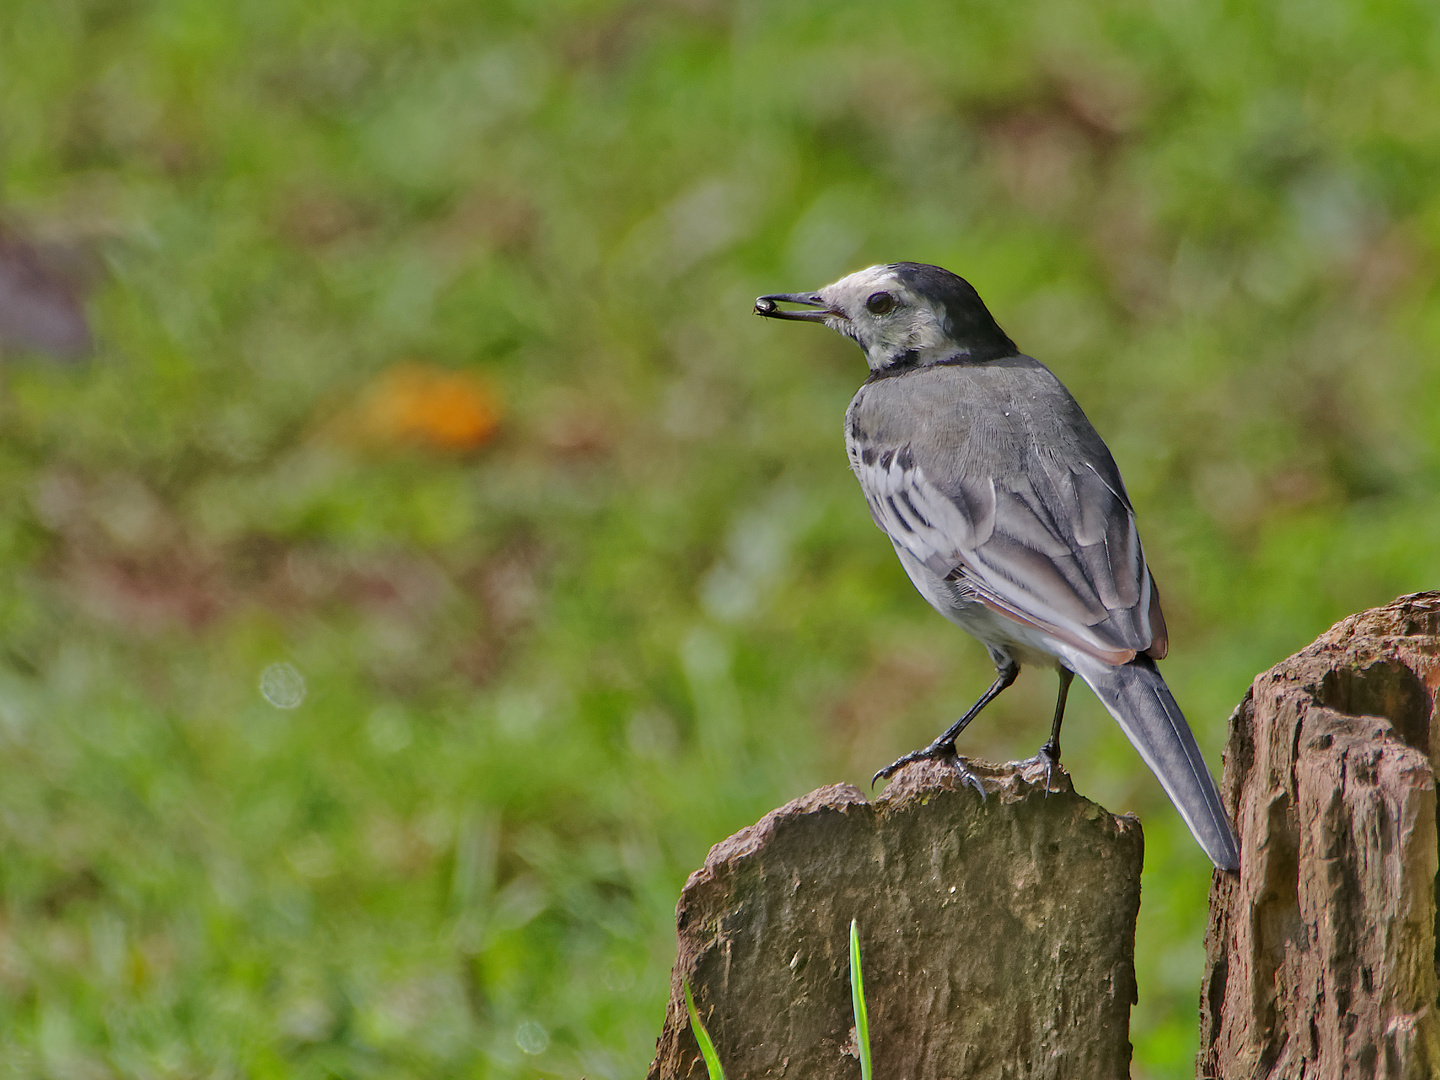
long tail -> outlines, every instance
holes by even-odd
[[[1236,839],[1216,786],[1185,719],[1153,661],[1142,655],[1126,665],[1113,667],[1083,655],[1069,655],[1064,659],[1086,682],[1118,723],[1159,781],[1202,848],[1220,870],[1232,871],[1238,869],[1239,855]]]

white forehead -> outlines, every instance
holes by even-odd
[[[893,290],[900,286],[898,277],[894,269],[885,265],[875,265],[851,274],[823,288],[821,292],[829,301],[839,301],[843,306],[848,301],[862,300],[876,291],[884,289]]]

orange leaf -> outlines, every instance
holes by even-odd
[[[502,410],[496,393],[487,382],[470,373],[413,361],[399,364],[381,373],[364,392],[356,416],[358,432],[366,442],[386,444],[403,443],[419,444],[435,450],[458,452],[474,450],[492,439],[498,427]]]

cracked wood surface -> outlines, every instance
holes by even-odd
[[[904,768],[874,804],[849,784],[822,788],[783,807],[712,848],[703,868],[691,875],[677,907],[678,952],[665,1022],[649,1076],[654,1080],[706,1076],[681,998],[681,978],[689,978],[699,1011],[731,1079],[858,1077],[848,974],[848,926],[858,920],[876,1075],[914,1080],[1084,1077],[1099,1080],[1129,1077],[1129,1010],[1135,998],[1133,952],[1143,841],[1136,819],[1116,816],[1075,794],[1066,774],[1057,769],[1047,798],[1041,769],[970,762],[990,793],[985,802],[971,788],[956,789],[952,770],[924,762]]]
[[[1435,700],[1440,681],[1440,593],[1422,593],[1345,619],[1304,650],[1258,677],[1232,719],[1222,786],[1229,808],[1235,808],[1242,860],[1238,877],[1216,875],[1212,891],[1201,1021],[1199,1076],[1221,1078],[1425,1078],[1440,1072],[1440,1026],[1437,1022],[1436,915],[1437,832],[1434,763],[1440,745]]]

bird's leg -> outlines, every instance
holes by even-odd
[[[1069,689],[1075,674],[1063,665],[1058,668],[1059,682],[1059,689],[1050,737],[1029,762],[1043,762],[1046,767],[1046,796],[1048,797],[1053,768],[1059,763],[1061,752],[1059,737]]]
[[[904,765],[921,760],[949,760],[964,782],[975,788],[984,799],[986,794],[980,780],[965,766],[956,753],[955,741],[968,724],[996,697],[1015,681],[1019,672],[1019,665],[1007,657],[997,659],[997,678],[982,696],[954,723],[927,747],[907,754],[876,773],[872,780],[872,786],[881,778],[889,778]]]

